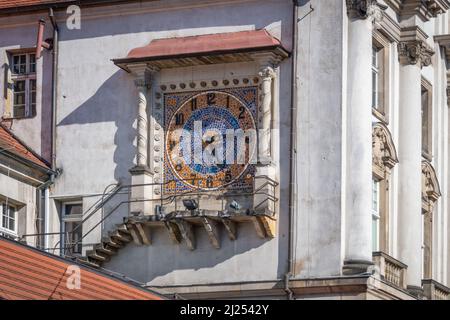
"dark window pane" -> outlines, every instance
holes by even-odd
[[[81,215],[82,213],[82,205],[80,204],[68,204],[66,205],[65,206],[65,215]]]
[[[25,103],[25,93],[15,93],[14,98],[14,104],[17,105],[24,105]]]
[[[13,57],[13,73],[18,74],[25,74],[26,72],[26,55],[16,55],[14,56]]]
[[[71,253],[82,253],[82,246],[81,242],[82,234],[82,227],[81,222],[66,222],[65,225],[65,240],[66,238],[65,244],[66,252]]]
[[[15,220],[13,219],[9,219],[9,224],[8,229],[12,231],[15,231]]]
[[[25,117],[25,105],[15,105],[13,109],[13,116],[16,117]]]
[[[36,63],[35,54],[30,54],[30,63],[29,72],[31,73],[35,73],[36,71]]]
[[[422,149],[425,153],[429,151],[428,140],[429,142],[429,94],[428,90],[422,90],[422,143]]]
[[[25,81],[15,81],[14,84],[14,92],[24,92],[25,90]]]

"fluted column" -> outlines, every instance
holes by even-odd
[[[347,5],[349,20],[348,30],[347,105],[347,135],[346,144],[347,148],[346,173],[346,231],[345,256],[343,274],[358,274],[366,272],[372,264],[372,253],[371,240],[372,234],[370,210],[371,206],[372,166],[372,134],[371,111],[371,92],[372,88],[371,75],[372,41],[373,19],[381,17],[381,8],[373,1],[347,1]]]
[[[408,39],[399,43],[398,47],[400,64],[399,82],[400,80],[399,101],[399,168],[398,177],[399,181],[398,222],[398,245],[399,259],[408,265],[407,276],[408,288],[414,293],[420,295],[422,275],[422,233],[421,182],[422,135],[421,104],[421,68],[431,63],[431,51],[423,40]],[[410,39],[415,34],[408,34]]]

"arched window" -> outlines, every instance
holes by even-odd
[[[389,194],[391,171],[394,166],[398,163],[397,153],[390,133],[387,127],[381,123],[375,123],[373,126],[372,136],[373,142],[373,185],[372,212],[372,219],[373,251],[382,251],[389,254]]]
[[[427,161],[422,161],[422,196],[423,238],[423,250],[422,254],[423,258],[423,279],[432,279],[432,257],[433,235],[433,215],[434,207],[441,194],[438,180],[433,166]]]

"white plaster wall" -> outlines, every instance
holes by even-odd
[[[295,230],[293,242],[294,250],[294,276],[303,278],[340,275],[342,270],[343,240],[345,234],[343,229],[345,208],[342,201],[344,187],[343,174],[344,170],[343,163],[345,127],[343,125],[345,99],[342,93],[346,92],[345,81],[346,55],[344,15],[345,10],[343,1],[328,1],[315,0],[308,2],[301,2],[298,13],[300,20],[299,24],[297,73],[298,85],[295,95],[297,101],[298,115],[296,121],[297,132],[295,176],[297,176],[296,187],[297,214],[293,222]],[[310,14],[310,3],[315,10]]]

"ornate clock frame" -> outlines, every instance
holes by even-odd
[[[258,65],[258,72],[244,76],[235,76],[228,78],[219,78],[203,80],[198,79],[187,81],[169,81],[161,80],[160,70],[166,67],[170,68],[185,67],[186,61],[150,61],[126,63],[120,66],[131,73],[135,78],[135,83],[138,92],[137,145],[136,166],[130,170],[132,177],[130,211],[135,218],[131,223],[139,223],[142,219],[147,224],[163,225],[167,228],[173,240],[179,243],[183,238],[190,249],[195,249],[193,226],[197,224],[203,225],[214,247],[220,247],[217,234],[218,222],[223,225],[231,240],[236,240],[236,224],[243,222],[252,222],[260,238],[272,238],[276,236],[278,196],[277,168],[273,161],[273,134],[272,129],[277,102],[274,98],[279,64],[288,54],[284,51],[269,50],[245,54],[245,62]],[[257,144],[258,162],[251,165],[251,191],[247,194],[234,194],[227,200],[223,201],[228,195],[229,189],[206,190],[201,196],[194,196],[189,192],[186,198],[181,189],[168,190],[163,188],[167,181],[168,167],[166,152],[166,139],[168,99],[180,98],[181,102],[175,103],[174,108],[178,108],[191,97],[206,92],[226,93],[239,99],[239,95],[246,90],[255,92],[253,115],[257,132]],[[197,208],[187,208],[183,202],[187,198],[197,200]],[[223,58],[236,63],[236,57],[230,55]]]

